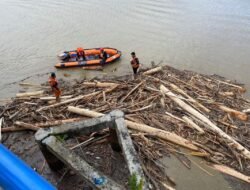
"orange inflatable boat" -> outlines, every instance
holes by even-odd
[[[81,67],[95,65],[101,65],[110,63],[114,61],[115,61],[121,57],[121,51],[118,50],[113,48],[105,47],[105,48],[98,48],[88,49],[84,49],[85,59],[82,57],[78,57],[77,50],[71,51],[66,51],[57,56],[62,61],[54,66],[58,68],[77,67]],[[101,52],[101,49],[102,49],[107,53],[107,57],[105,61],[106,62],[103,62],[100,56]]]

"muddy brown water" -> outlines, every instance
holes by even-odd
[[[93,0],[66,0],[62,1],[56,0],[52,1],[46,0],[39,1],[31,0],[0,0],[0,7],[0,80],[0,99],[13,96],[19,89],[15,82],[25,79],[37,83],[46,81],[49,72],[56,71],[59,78],[65,78],[65,74],[69,75],[67,79],[100,77],[107,76],[118,76],[132,73],[129,63],[131,51],[135,51],[144,67],[150,66],[151,62],[168,64],[177,68],[192,70],[207,74],[218,74],[245,84],[250,89],[249,65],[250,61],[250,0],[244,0],[136,0],[107,0],[103,1]],[[82,45],[87,48],[109,46],[121,50],[123,54],[121,60],[106,67],[103,72],[85,71],[78,69],[57,70],[52,66],[57,62],[56,55],[63,50],[70,50]],[[233,187],[240,189],[237,182],[226,181],[220,174],[210,178],[205,174],[195,169],[187,172],[173,159],[167,161],[169,174],[178,180],[178,189],[229,189]],[[32,164],[32,160],[28,159],[29,155],[26,160]]]
[[[104,1],[92,0],[66,0],[62,1],[56,0],[52,1],[46,0],[39,1],[31,0],[0,0],[0,7],[0,77],[0,98],[12,96],[18,91],[17,86],[9,84],[37,74],[44,74],[36,81],[43,81],[47,79],[47,73],[56,69],[52,66],[57,62],[56,54],[64,50],[70,50],[80,46],[88,48],[108,46],[118,48],[123,54],[121,61],[106,67],[105,72],[90,72],[79,69],[57,70],[59,77],[64,77],[64,73],[71,73],[71,78],[113,75],[122,75],[132,73],[129,63],[130,51],[136,51],[144,66],[149,66],[152,60],[156,63],[162,62],[181,69],[187,69],[209,74],[218,74],[245,83],[249,90],[250,84],[249,66],[250,60],[250,4],[249,0],[158,0],[108,0]]]

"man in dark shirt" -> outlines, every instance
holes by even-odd
[[[131,53],[132,59],[130,62],[134,73],[135,74],[137,74],[138,69],[140,65],[139,60],[136,56],[135,52],[133,52]]]
[[[100,61],[101,65],[104,65],[106,63],[107,55],[107,54],[104,50],[104,48],[102,48],[100,49],[100,53],[101,63]]]

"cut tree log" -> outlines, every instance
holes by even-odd
[[[231,108],[229,108],[225,106],[219,105],[219,108],[224,111],[230,114],[230,115],[243,121],[247,121],[248,118],[247,114],[233,109]]]
[[[157,67],[144,72],[143,71],[143,75],[149,75],[157,73],[157,72],[162,71],[162,67],[160,66],[161,67]]]
[[[174,84],[170,83],[171,88],[172,88],[177,92],[183,95],[192,101],[193,103],[204,111],[208,113],[211,111],[196,100],[190,96],[185,92],[177,86]]]
[[[89,87],[93,87],[104,88],[117,86],[120,85],[116,83],[104,82],[84,82],[83,85]]]
[[[187,116],[183,116],[182,118],[185,122],[186,120],[186,122],[188,125],[190,127],[197,130],[199,133],[199,134],[203,134],[206,132],[204,130],[195,123],[189,118]]]
[[[233,169],[223,165],[212,164],[214,165],[211,165],[212,168],[223,173],[230,175],[236,178],[244,181],[248,183],[250,183],[250,176],[247,176]]]
[[[148,133],[162,139],[184,147],[193,150],[198,150],[198,149],[192,142],[181,137],[173,133],[165,131],[160,129],[154,128],[150,126],[143,124],[141,124],[134,122],[126,120],[125,119],[126,125],[127,123],[128,128],[143,132]],[[104,115],[104,114],[97,112],[85,109],[74,107],[72,106],[68,106],[68,111],[81,115],[93,118],[100,117]]]
[[[226,140],[226,144],[228,147],[230,143],[232,148],[232,144],[234,148],[237,149],[240,154],[248,159],[250,159],[250,152],[244,147],[230,136],[223,131],[213,123],[205,116],[200,113],[196,110],[187,104],[183,101],[172,95],[176,95],[173,93],[168,89],[165,86],[161,85],[160,88],[163,93],[164,93],[177,104],[182,108],[192,115],[200,120],[206,124],[208,125],[204,125],[204,126],[218,134],[221,137]]]
[[[43,94],[45,92],[43,91],[36,91],[32,92],[20,93],[18,93],[16,95],[17,98],[31,96],[38,96]]]
[[[120,103],[121,103],[127,99],[132,93],[144,83],[144,81],[141,82],[132,89],[121,101]]]

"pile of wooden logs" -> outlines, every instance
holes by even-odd
[[[181,152],[180,146],[190,150],[190,155],[202,157],[207,160],[213,168],[250,183],[250,142],[250,131],[248,117],[250,101],[243,97],[244,87],[218,76],[208,76],[186,71],[180,71],[168,66],[155,68],[142,72],[134,79],[122,80],[118,78],[106,80],[79,81],[74,84],[62,86],[63,94],[59,103],[55,102],[55,98],[50,96],[51,92],[44,86],[36,86],[38,91],[22,93],[18,93],[11,103],[0,109],[0,119],[3,133],[25,130],[31,130],[35,131],[42,128],[73,122],[83,119],[97,117],[116,109],[122,110],[125,114],[126,123],[131,132],[134,143],[145,166],[144,171],[156,189],[169,185],[163,184],[160,176],[161,172],[156,175],[156,170],[161,168],[147,169],[166,153],[173,153],[177,154]],[[174,182],[168,179],[173,186]]]

